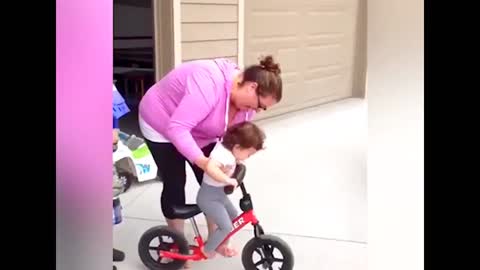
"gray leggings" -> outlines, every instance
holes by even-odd
[[[213,252],[223,241],[228,234],[233,230],[232,220],[237,217],[238,213],[236,209],[225,193],[223,187],[217,187],[209,185],[203,182],[197,195],[197,204],[206,216],[207,218],[212,220],[217,226],[217,230],[209,236],[205,246],[205,252]]]

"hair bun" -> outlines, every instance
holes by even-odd
[[[269,55],[260,59],[260,66],[264,69],[275,74],[275,75],[279,75],[281,72],[281,70],[279,64],[274,62],[273,56]]]

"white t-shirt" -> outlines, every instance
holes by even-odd
[[[232,175],[235,169],[236,165],[236,160],[233,154],[220,143],[222,142],[218,142],[215,146],[210,155],[210,159],[212,159],[220,163],[224,166],[228,168],[229,168],[229,170],[226,174],[230,177]],[[215,180],[211,178],[208,174],[204,173],[203,181],[207,184],[212,186],[221,187],[226,186],[229,184],[222,183]]]
[[[169,142],[169,140],[165,138],[165,137],[144,121],[142,117],[139,114],[139,126],[142,134],[144,138],[148,139],[150,141],[160,143]]]

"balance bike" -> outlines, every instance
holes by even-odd
[[[189,245],[185,237],[172,230],[166,226],[158,226],[148,229],[141,237],[138,246],[138,250],[141,260],[148,269],[153,270],[177,270],[183,267],[187,260],[198,261],[207,259],[201,251],[204,242],[198,228],[195,217],[202,212],[197,205],[193,204],[174,207],[174,211],[177,216],[182,219],[189,219],[192,225],[195,234],[194,241],[197,245]],[[243,180],[247,168],[242,164],[238,164],[232,177],[238,180],[243,196],[240,202],[240,207],[243,213],[233,220],[233,230],[224,240],[226,240],[250,223],[253,225],[254,237],[247,242],[242,251],[241,258],[243,266],[246,270],[265,269],[292,270],[294,265],[294,256],[288,244],[277,236],[265,234],[263,229],[254,213],[251,197],[247,192]],[[233,192],[232,186],[225,187],[225,192],[228,194]]]

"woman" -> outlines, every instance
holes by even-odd
[[[185,189],[186,179],[185,160],[189,163],[193,170],[197,180],[201,184],[208,157],[218,139],[222,137],[228,127],[236,123],[251,120],[256,112],[267,109],[279,102],[282,97],[282,83],[279,65],[275,63],[272,56],[268,56],[260,60],[260,65],[253,65],[241,72],[235,64],[226,59],[201,60],[184,63],[173,70],[149,89],[139,105],[139,122],[142,133],[157,165],[160,176],[164,184],[161,196],[161,207],[169,227],[183,234],[184,221],[176,217],[172,211],[172,205],[185,205]],[[210,235],[215,229],[215,225],[207,219]],[[217,250],[222,255],[226,255],[221,245]]]

